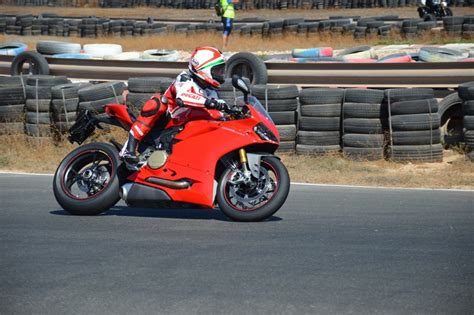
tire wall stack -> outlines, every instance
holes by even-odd
[[[387,115],[386,107],[383,103],[384,97],[384,91],[380,90],[362,89],[348,89],[344,91],[343,112],[343,117],[342,121],[343,127],[343,135],[342,139],[344,156],[349,159],[358,160],[378,160],[383,159],[385,139],[384,138],[384,131],[386,127]]]
[[[51,106],[53,122],[53,130],[59,134],[63,134],[67,132],[71,126],[75,123],[79,104],[78,91],[79,89],[87,87],[91,85],[90,83],[71,83],[54,86],[51,90],[52,98],[52,102]]]
[[[340,128],[341,106],[344,93],[343,89],[310,88],[300,91],[300,105],[297,143],[296,148],[296,152],[300,154],[308,154],[321,155],[331,153],[340,152],[340,145],[341,133]]]
[[[389,111],[390,143],[388,150],[388,155],[391,160],[396,161],[437,162],[442,161],[443,155],[443,149],[440,138],[440,119],[438,113],[438,104],[432,89],[389,89],[385,91],[385,96]]]
[[[106,83],[102,83],[79,89],[78,91],[79,101],[79,111],[87,110],[93,115],[106,115],[105,112],[104,105],[111,104],[124,104],[124,99],[123,92],[125,91],[126,87],[125,83],[121,82],[108,82]]]
[[[0,77],[0,135],[24,134],[24,126],[25,90],[26,78],[22,77]]]
[[[169,78],[159,77],[132,77],[128,79],[128,88],[129,92],[126,98],[126,105],[137,115],[141,110],[146,101],[148,101],[152,96],[164,93],[173,81],[173,80]]]
[[[52,97],[51,88],[56,85],[65,84],[69,82],[67,78],[63,76],[55,76],[37,75],[28,77],[26,81],[26,111],[25,130],[27,135],[33,137],[51,137],[51,101]]]
[[[298,89],[295,85],[279,86],[255,85],[252,89],[253,94],[261,103],[269,113],[277,128],[280,135],[280,146],[278,150],[280,152],[294,152],[296,144],[297,119],[298,95]]]
[[[474,81],[472,82],[468,82],[460,85],[458,91],[459,96],[463,101],[462,107],[463,115],[463,127],[464,139],[466,146],[466,151],[468,158],[472,161],[474,161]]]

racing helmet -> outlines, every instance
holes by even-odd
[[[198,47],[193,53],[190,60],[189,65],[189,69],[192,74],[203,81],[207,84],[217,89],[225,82],[225,59],[221,52],[217,49],[212,47]]]

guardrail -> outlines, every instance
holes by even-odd
[[[285,63],[267,62],[268,78],[268,84],[294,84],[302,86],[367,87],[420,87],[443,88],[455,88],[461,83],[474,80],[474,62],[419,63],[375,63],[367,64],[353,63]],[[50,68],[50,75],[65,75],[73,79],[104,80],[125,80],[133,76],[161,76],[174,78],[179,73],[187,68],[188,62],[123,61],[109,60],[88,60],[47,58]],[[13,56],[0,56],[0,74],[9,75]]]

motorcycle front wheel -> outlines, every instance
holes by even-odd
[[[107,210],[116,204],[120,198],[119,192],[120,188],[119,181],[117,173],[119,162],[118,152],[112,145],[104,143],[91,143],[79,147],[66,156],[60,164],[54,176],[53,189],[55,197],[58,203],[68,212],[75,215],[97,215]]]
[[[278,158],[270,156],[266,156],[261,159],[260,172],[258,178],[252,176],[250,181],[242,181],[242,173],[239,169],[227,168],[221,176],[217,191],[217,202],[222,212],[235,221],[260,221],[272,216],[275,212],[279,210],[286,200],[289,192],[290,184],[290,180],[287,169]]]

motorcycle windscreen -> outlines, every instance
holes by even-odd
[[[252,106],[254,108],[261,114],[265,117],[273,124],[275,124],[274,123],[268,112],[259,101],[256,97],[252,96],[248,96],[248,104]],[[245,104],[243,97],[242,96],[236,98],[236,105],[239,106],[244,106]]]

